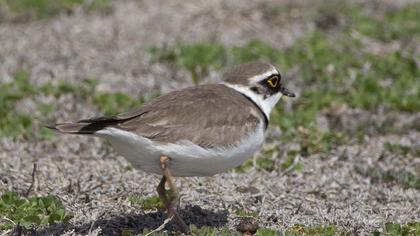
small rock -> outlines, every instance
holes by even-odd
[[[251,235],[255,234],[259,227],[258,223],[256,219],[251,217],[245,217],[243,218],[242,218],[237,227],[237,230],[245,235]]]
[[[247,193],[256,194],[260,192],[260,190],[258,188],[251,186],[246,187],[242,186],[241,187],[237,187],[236,190],[237,191],[241,193]]]

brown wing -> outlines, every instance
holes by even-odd
[[[115,116],[107,117],[100,117],[91,119],[81,120],[75,123],[63,123],[47,127],[66,133],[85,134],[92,134],[99,130],[108,127],[114,127],[133,132],[157,142],[172,143],[182,140],[188,140],[200,146],[210,148],[216,146],[228,146],[236,144],[240,141],[241,137],[247,136],[265,119],[263,114],[255,104],[238,92],[223,85],[202,85],[172,92],[152,100],[138,108]]]
[[[257,107],[245,97],[232,89],[222,85],[203,85],[173,92],[151,101],[140,108],[136,110],[118,115],[118,119],[127,119],[116,126],[122,129],[131,131],[155,141],[167,143],[173,143],[180,140],[188,140],[203,147],[226,146],[237,144],[241,137],[247,136],[254,131],[263,118],[263,115]]]

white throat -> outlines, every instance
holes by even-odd
[[[221,83],[226,86],[231,88],[241,93],[249,98],[259,106],[264,113],[267,118],[268,119],[269,119],[271,111],[282,96],[282,94],[278,93],[269,97],[265,99],[264,99],[263,95],[257,94],[249,89],[247,86],[231,84],[229,83]]]

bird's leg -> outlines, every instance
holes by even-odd
[[[161,201],[165,206],[166,209],[167,196],[166,195],[165,189],[166,177],[164,176],[162,176],[162,178],[156,190],[157,190],[159,197]]]
[[[162,156],[160,159],[161,168],[163,173],[162,179],[158,187],[158,191],[160,198],[164,200],[165,207],[167,211],[168,218],[172,218],[176,221],[182,232],[187,233],[189,232],[189,228],[178,214],[176,211],[176,204],[178,199],[179,193],[168,165],[170,160],[167,156]],[[169,185],[170,191],[169,196],[166,196],[164,187],[166,181]]]

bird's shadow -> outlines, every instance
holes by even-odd
[[[86,234],[100,228],[100,234],[110,236],[116,235],[120,236],[124,231],[129,232],[133,235],[135,235],[143,233],[145,229],[152,230],[158,228],[166,218],[166,214],[162,211],[142,214],[126,214],[113,217],[106,219],[101,219],[91,222],[85,223],[78,225],[63,224],[63,223],[53,225],[38,231],[34,231],[28,235],[59,235],[72,230],[78,234]],[[188,226],[192,224],[199,228],[204,226],[219,227],[225,226],[227,224],[229,212],[225,210],[214,212],[209,210],[203,209],[198,206],[187,206],[183,209],[178,210],[178,212]],[[176,231],[177,229],[175,223],[170,223],[164,228],[170,231]]]

